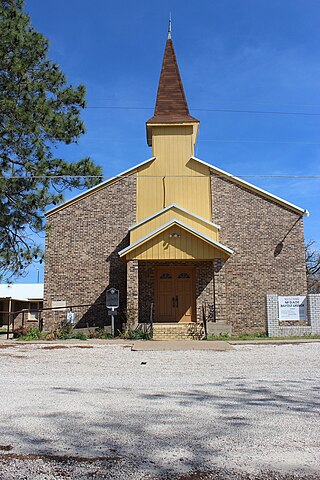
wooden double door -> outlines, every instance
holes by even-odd
[[[195,305],[196,301],[195,294],[195,267],[182,267],[156,267],[155,299],[155,321],[168,323],[175,322],[190,322],[195,321]]]

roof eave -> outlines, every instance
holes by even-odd
[[[273,194],[244,180],[227,172],[204,161],[194,156],[191,159],[204,165],[210,168],[210,170],[219,175],[245,187],[254,192],[261,195],[262,197],[266,197],[272,200],[277,203],[282,205],[298,213],[302,216],[309,216],[308,210],[304,209]]]
[[[173,208],[175,208],[194,217],[203,222],[219,230],[221,229],[221,226],[212,222],[209,221],[185,209],[174,203],[170,205],[144,219],[139,222],[132,225],[127,230],[131,231],[142,225],[152,219]]]
[[[113,183],[120,180],[121,178],[132,175],[134,173],[141,167],[155,160],[156,157],[152,157],[140,163],[129,169],[128,169],[113,177],[81,193],[61,204],[45,212],[45,216],[49,216],[53,214],[57,211],[67,207],[70,204],[72,204],[96,192],[95,191],[105,187],[109,184]]]
[[[217,248],[221,250],[229,256],[235,252],[233,250],[217,241],[210,238],[198,231],[180,221],[176,219],[173,219],[154,230],[138,240],[132,244],[119,251],[118,254],[121,257],[125,256],[128,253],[149,240],[150,240],[166,229],[173,225],[177,225],[192,233],[208,243]]]

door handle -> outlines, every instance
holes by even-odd
[[[178,309],[178,296],[176,296],[176,306]]]
[[[175,308],[175,299],[176,298],[172,297],[172,307]]]

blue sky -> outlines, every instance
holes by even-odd
[[[36,29],[50,40],[50,58],[61,66],[71,84],[83,83],[87,89],[87,109],[82,113],[88,130],[77,145],[60,148],[59,153],[71,161],[88,156],[101,165],[105,176],[112,176],[150,157],[151,149],[146,145],[145,122],[152,115],[165,43],[169,11],[172,15],[173,39],[190,112],[201,121],[196,156],[236,175],[246,175],[246,180],[310,211],[310,217],[305,220],[305,235],[307,239],[315,239],[320,249],[320,179],[288,178],[261,178],[270,175],[320,175],[320,91],[319,87],[320,69],[319,45],[320,41],[320,2],[316,0],[203,0],[119,1],[99,0],[26,0],[26,8]],[[264,113],[216,112],[204,111],[209,109],[274,112],[288,112],[280,115]],[[37,270],[31,267],[28,275],[21,282],[37,281]],[[101,107],[129,107],[133,109],[100,108]]]

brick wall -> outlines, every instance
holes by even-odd
[[[118,257],[118,252],[129,244],[128,227],[135,222],[136,186],[136,177],[132,174],[72,204],[48,217],[47,222],[50,229],[46,241],[45,286],[44,297],[44,307],[52,307],[52,300],[65,300],[67,304],[92,304],[92,307],[86,307],[82,309],[77,318],[79,327],[94,326],[102,326],[105,321],[110,322],[110,317],[106,317],[105,298],[105,290],[111,286],[120,290],[120,310],[124,312],[126,305],[126,264]],[[58,318],[65,319],[66,313],[54,314],[44,312],[44,327],[48,330]]]
[[[226,299],[227,316],[232,324],[234,334],[243,330],[249,332],[266,331],[267,326],[265,306],[265,294],[270,293],[276,293],[280,295],[306,295],[306,283],[303,222],[299,215],[228,180],[212,174],[211,181],[213,220],[221,226],[220,237],[221,242],[234,250],[234,253],[225,265]],[[280,243],[285,238],[282,249]]]
[[[307,297],[307,321],[302,323],[301,321],[292,322],[288,322],[290,325],[284,323],[279,321],[278,295],[274,294],[269,294],[266,298],[266,303],[268,327],[268,337],[297,336],[301,336],[316,335],[320,334],[320,294],[309,294]]]

